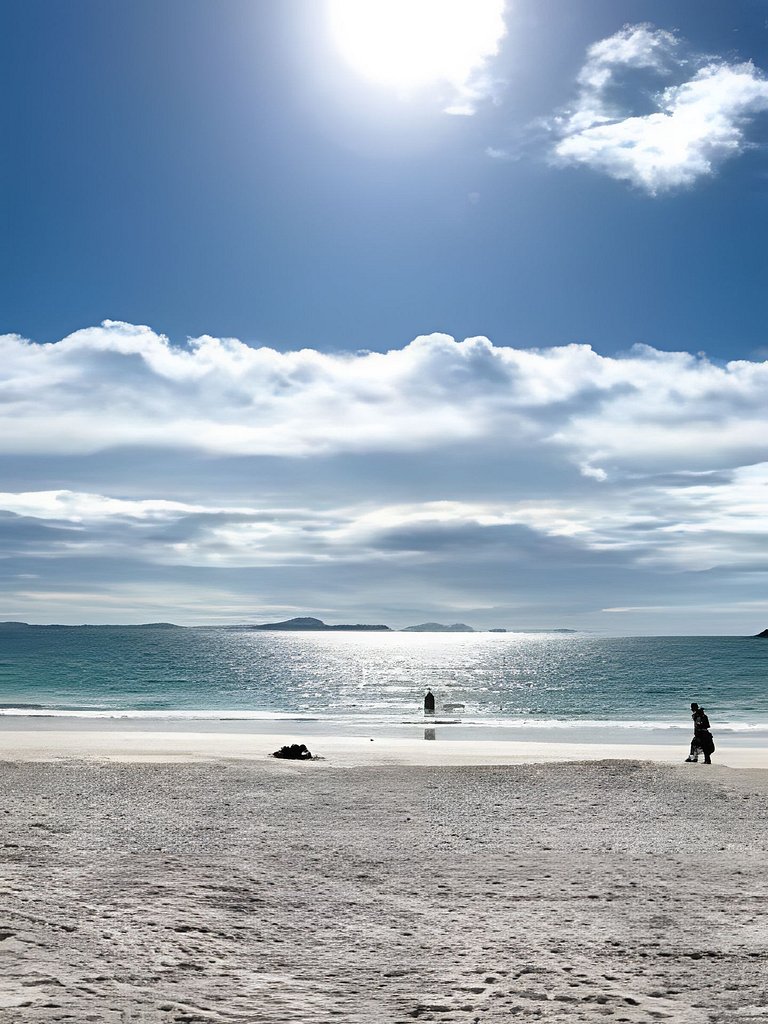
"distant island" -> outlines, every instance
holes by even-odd
[[[764,638],[768,639],[768,629],[764,629],[764,630],[753,636],[756,638]]]
[[[290,619],[278,622],[244,626],[240,628],[255,630],[313,631],[390,631],[390,626],[379,624],[344,624],[330,625],[317,618],[311,617],[295,617]]]
[[[0,629],[30,628],[43,629],[80,629],[84,628],[95,629],[156,629],[160,630],[181,629],[188,628],[174,623],[166,622],[132,623],[127,624],[113,623],[101,623],[63,624],[51,623],[39,624],[20,621],[0,621]]]
[[[448,625],[435,622],[426,622],[424,623],[402,628],[401,632],[476,632],[472,627],[463,623],[456,623]]]
[[[312,631],[323,632],[336,631],[442,633],[539,633],[572,634],[579,631],[567,628],[533,629],[509,629],[505,627],[478,629],[464,623],[445,624],[437,622],[426,622],[394,630],[386,624],[328,624],[316,617],[301,616],[276,622],[259,624],[245,623],[226,625],[188,627],[170,622],[155,622],[126,624],[110,623],[57,624],[53,623],[38,624],[12,620],[0,621],[0,631],[32,628],[54,630],[83,629],[124,629],[179,630],[191,628],[218,629],[241,631]],[[755,636],[768,639],[768,628]]]

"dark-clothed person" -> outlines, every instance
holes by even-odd
[[[710,731],[710,722],[704,709],[694,702],[690,704],[691,709],[694,733],[690,746],[690,752],[686,762],[697,762],[699,753],[703,753],[705,764],[711,764],[711,756],[715,748],[714,741]]]

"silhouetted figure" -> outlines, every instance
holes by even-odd
[[[431,690],[428,687],[424,700],[424,711],[425,715],[435,715],[435,698]]]
[[[694,702],[690,704],[692,715],[694,734],[690,746],[690,752],[685,762],[692,763],[697,762],[699,753],[704,753],[704,764],[711,764],[711,756],[715,748],[714,741],[710,731],[710,723],[704,709]]]

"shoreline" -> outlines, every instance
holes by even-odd
[[[278,723],[270,722],[271,732],[222,729],[200,730],[198,721],[190,728],[143,728],[106,726],[103,720],[82,725],[83,719],[48,720],[23,723],[17,718],[0,726],[0,762],[46,762],[68,760],[90,760],[120,762],[155,762],[268,761],[290,765],[298,762],[278,762],[269,755],[284,744],[304,741],[320,760],[312,762],[319,767],[430,766],[510,765],[553,762],[640,761],[669,765],[683,764],[687,753],[687,738],[680,742],[654,743],[580,742],[556,740],[484,739],[452,739],[444,742],[439,736],[440,729],[425,728],[426,736],[402,738],[377,735],[342,735],[324,731],[312,733],[304,727],[278,729]],[[768,747],[739,745],[720,742],[713,758],[716,766],[741,769],[768,769]],[[704,766],[685,765],[693,773]],[[436,733],[436,739],[427,738],[430,731]]]
[[[493,717],[443,713],[428,718],[415,711],[398,716],[363,712],[356,715],[331,715],[307,710],[273,711],[190,709],[65,709],[0,705],[0,738],[9,731],[114,732],[218,733],[252,735],[301,735],[302,741],[323,742],[327,737],[366,738],[417,742],[427,738],[450,744],[461,741],[484,744],[491,742],[504,746],[511,743],[568,744],[589,744],[599,746],[667,747],[679,750],[688,748],[692,727],[682,719],[564,719]],[[718,748],[768,748],[768,723],[764,714],[750,721],[718,720],[714,732]]]

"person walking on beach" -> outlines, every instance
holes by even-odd
[[[685,761],[689,763],[698,762],[698,756],[700,752],[704,754],[704,764],[711,764],[711,754],[715,751],[714,742],[710,730],[710,724],[706,711],[694,702],[690,704],[694,729],[694,735],[691,741],[689,755]]]
[[[427,688],[427,692],[424,698],[424,714],[430,716],[435,714],[435,698],[430,688]]]

